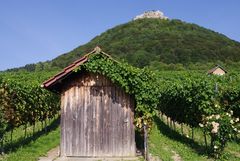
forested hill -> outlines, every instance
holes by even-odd
[[[30,71],[37,70],[44,70],[59,69],[64,67],[80,57],[82,55],[87,53],[92,50],[95,46],[99,46],[107,53],[118,59],[123,59],[135,66],[141,67],[146,66],[151,66],[155,68],[160,68],[170,64],[173,65],[187,66],[195,64],[201,64],[203,65],[208,63],[212,64],[219,63],[229,64],[240,61],[240,43],[232,40],[223,35],[205,28],[178,20],[145,19],[141,19],[120,25],[108,30],[100,35],[96,37],[86,44],[79,47],[68,53],[66,53],[50,61],[42,63],[26,65],[24,68]]]

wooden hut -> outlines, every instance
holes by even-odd
[[[95,54],[102,54],[114,61],[110,56],[101,51],[100,47],[96,47],[92,52],[84,56],[65,68],[63,71],[43,83],[42,87],[54,92],[61,94],[61,137],[60,154],[61,156],[94,157],[126,157],[135,156],[136,151],[134,121],[134,111],[135,103],[134,99],[116,84],[115,84],[108,78],[100,74],[92,73],[82,70],[76,72],[75,69],[88,61],[90,55]]]
[[[208,71],[208,74],[219,75],[223,75],[227,73],[227,72],[224,68],[219,65],[216,65],[216,66]]]

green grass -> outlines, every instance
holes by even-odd
[[[177,126],[176,131],[171,128],[163,121],[158,118],[155,118],[155,123],[149,137],[149,141],[150,153],[155,156],[157,156],[164,161],[169,161],[173,160],[174,153],[177,153],[183,161],[191,161],[195,160],[200,161],[210,161],[214,159],[208,157],[208,154],[205,148],[204,141],[202,134],[202,133],[199,129],[195,129],[194,132],[194,140],[193,140],[186,136],[186,132],[190,131],[185,126],[184,129],[184,134],[183,136],[180,132],[180,127]],[[240,161],[240,144],[235,142],[230,142],[226,148],[226,152],[223,156],[222,160]]]
[[[58,128],[59,122],[59,118],[54,118],[44,121],[46,122],[42,124],[41,122],[36,122],[35,126],[33,128],[33,125],[28,125],[26,130],[25,131],[25,126],[21,126],[16,128],[11,132],[11,131],[6,132],[4,136],[3,146],[4,152],[4,153],[8,153],[7,154],[25,145],[29,144],[31,141],[35,140],[46,133],[54,129],[56,129],[57,126]]]
[[[60,129],[59,127],[48,133],[43,135],[35,140],[30,142],[30,143],[25,145],[6,155],[2,159],[2,160],[11,161],[35,161],[41,156],[47,155],[46,154],[47,152],[52,149],[59,145],[60,141]]]
[[[58,145],[59,145],[60,139],[60,135],[59,124],[60,118],[55,118],[57,119],[53,119],[47,120],[44,124],[44,126],[41,122],[37,122],[35,125],[35,130],[33,130],[33,126],[29,125],[28,126],[26,131],[24,126],[20,126],[20,127],[14,129],[12,135],[12,140],[11,137],[11,132],[7,132],[4,137],[4,150],[5,154],[2,156],[0,156],[0,160],[13,161],[26,161],[37,160],[39,157],[44,155],[50,150]]]
[[[36,122],[35,127],[34,129],[33,125],[27,125],[26,133],[26,137],[25,134],[25,126],[23,125],[17,128],[13,128],[15,129],[12,131],[12,140],[11,137],[11,131],[6,132],[6,133],[4,136],[4,151],[7,152],[24,144],[26,144],[36,137],[40,137],[38,136],[41,135],[46,131],[49,130],[55,126],[59,120],[58,120],[54,118],[49,120],[48,120],[42,124],[41,122]]]
[[[187,160],[192,161],[193,160],[204,161],[209,160],[207,156],[208,155],[204,155],[203,148],[202,146],[197,145],[192,141],[188,138],[183,136],[171,129],[159,119],[155,119],[156,123],[153,128],[150,135],[150,152],[154,155],[158,156],[160,158],[165,161],[165,160],[168,161],[173,160],[174,152],[178,154],[182,158],[180,159],[188,161]]]

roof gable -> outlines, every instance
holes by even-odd
[[[71,64],[64,68],[62,71],[55,75],[51,78],[43,82],[44,83],[40,86],[47,89],[51,89],[49,88],[63,79],[67,77],[73,73],[75,69],[76,69],[81,65],[88,61],[90,55],[97,54],[101,54],[116,62],[118,62],[115,60],[109,55],[102,51],[100,47],[99,48],[98,46],[94,48],[94,50],[87,54],[75,61]]]
[[[213,68],[211,69],[206,73],[211,74],[215,71],[220,68],[222,70],[226,73],[228,72],[224,69],[224,68],[219,65],[217,65]]]

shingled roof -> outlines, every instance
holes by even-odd
[[[68,66],[63,69],[62,71],[55,75],[51,78],[43,82],[44,83],[40,86],[47,89],[50,89],[50,87],[59,82],[63,79],[70,75],[70,74],[74,72],[74,68],[75,69],[81,65],[88,61],[90,55],[95,54],[102,54],[115,61],[111,56],[102,51],[100,47],[96,46],[98,47],[93,48],[95,49],[89,53],[85,55]]]

